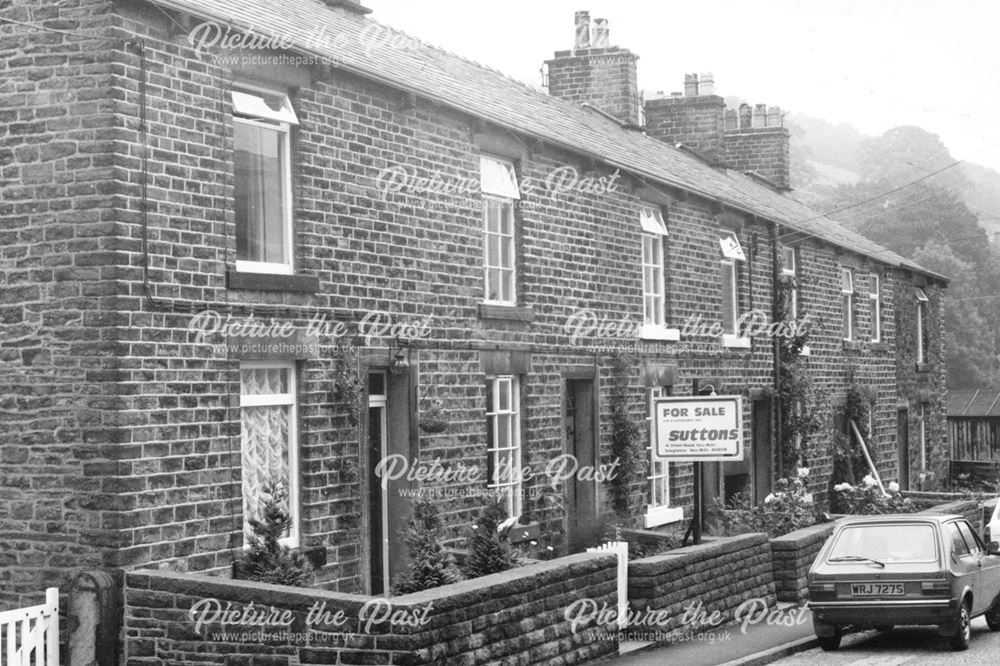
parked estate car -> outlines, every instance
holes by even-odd
[[[1000,548],[994,540],[985,545],[965,519],[954,515],[902,514],[850,518],[841,522],[819,552],[808,574],[809,594],[815,632],[824,650],[836,650],[846,627],[889,630],[895,625],[937,625],[939,634],[950,637],[952,647],[959,651],[968,648],[971,619],[983,614],[991,631],[1000,631]]]
[[[1000,501],[997,501],[995,506],[984,530],[984,541],[987,543],[994,540],[1000,541]]]

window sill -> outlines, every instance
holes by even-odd
[[[649,340],[671,341],[675,342],[680,340],[680,329],[668,328],[662,325],[645,324],[641,329],[639,335],[640,339]]]
[[[528,306],[520,306],[480,303],[479,306],[479,318],[486,320],[496,320],[513,321],[527,323],[533,322],[534,316],[534,311],[532,307]]]
[[[318,276],[301,274],[297,275],[289,275],[245,272],[230,270],[227,273],[227,288],[232,289],[263,291],[278,291],[316,294],[319,290],[319,280]]]
[[[648,529],[675,522],[682,521],[684,517],[683,512],[683,508],[679,507],[663,506],[655,507],[647,506],[647,510],[643,518],[644,523],[644,528]]]
[[[724,348],[745,349],[751,349],[751,338],[744,336],[740,336],[729,334],[723,334],[721,337],[721,343]]]
[[[919,362],[915,364],[915,369],[917,373],[929,373],[931,370],[931,364],[924,362]]]
[[[842,348],[846,351],[861,351],[862,347],[861,342],[856,340],[850,339],[842,339]]]

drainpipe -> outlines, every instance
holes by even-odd
[[[776,458],[777,464],[777,478],[783,478],[784,474],[783,464],[782,429],[782,411],[784,406],[780,396],[780,338],[772,335],[772,346],[774,375],[773,379],[775,396],[774,405],[774,429],[777,454]],[[772,254],[772,321],[775,321],[779,311],[777,300],[780,276],[779,268],[778,227],[773,221],[769,226],[771,250]]]

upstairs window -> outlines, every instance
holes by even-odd
[[[515,202],[520,199],[519,188],[513,164],[495,157],[481,156],[481,189],[483,196],[485,302],[504,305],[516,305],[515,211]]]
[[[925,293],[922,289],[917,288],[915,291],[917,302],[916,314],[917,354],[917,363],[922,364],[927,362],[928,340],[928,335],[927,324],[928,326],[927,305],[929,300]]]
[[[785,279],[787,283],[786,320],[797,320],[799,306],[798,302],[797,265],[797,254],[794,248],[785,246],[782,250],[782,259],[781,274]]]
[[[739,272],[738,263],[744,262],[746,258],[738,238],[734,232],[728,231],[720,233],[721,262],[720,287],[721,285],[723,343],[733,345],[750,341],[739,338],[738,323],[740,316],[738,294],[738,282]]]
[[[643,325],[651,329],[662,328],[665,324],[664,254],[663,245],[667,232],[661,210],[651,206],[641,206],[640,211],[640,220],[642,232],[643,306]]]
[[[292,274],[292,219],[290,127],[299,123],[286,94],[247,89],[232,91],[231,96],[234,116],[235,212],[237,253],[236,269],[243,271],[279,274]]]
[[[881,321],[880,298],[880,276],[873,274],[871,277],[869,293],[871,331],[871,342],[876,343],[881,342]]]
[[[842,309],[843,325],[842,336],[845,341],[850,341],[854,339],[854,324],[853,301],[854,292],[853,277],[853,272],[849,269],[841,269],[841,279]]]

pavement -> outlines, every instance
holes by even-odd
[[[633,641],[623,643],[623,648],[632,650],[609,661],[615,666],[659,666],[676,664],[686,666],[756,666],[772,662],[794,653],[814,648],[818,645],[813,631],[811,614],[808,608],[779,603],[780,613],[769,613],[771,623],[765,615],[750,616],[746,621],[709,628],[682,629],[669,643],[661,642],[650,643]],[[637,638],[643,638],[641,629],[629,633]]]

